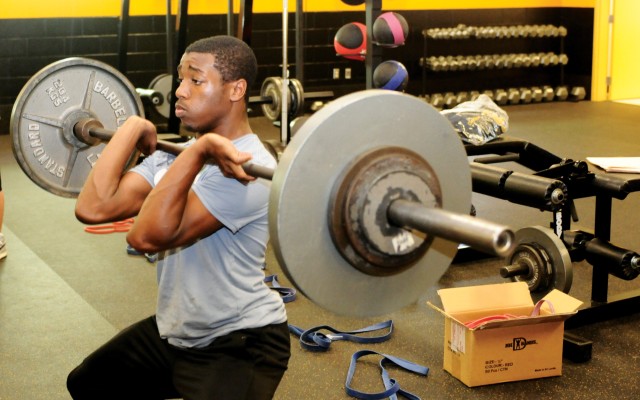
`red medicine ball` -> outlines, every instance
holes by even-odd
[[[373,84],[375,88],[399,91],[404,91],[408,83],[408,71],[402,63],[392,60],[381,62],[375,69],[373,75]]]
[[[352,22],[341,27],[336,34],[334,38],[334,47],[338,55],[350,59],[361,61],[365,59],[367,42],[366,28],[364,24],[356,22]]]
[[[373,38],[377,45],[388,47],[396,47],[405,43],[409,30],[408,24],[405,18],[400,14],[393,12],[387,12],[380,15],[375,21],[373,27]]]

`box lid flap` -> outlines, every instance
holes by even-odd
[[[510,307],[533,306],[533,302],[526,282],[509,282],[503,283],[495,284],[443,289],[438,290],[444,309],[447,313],[453,313],[484,310],[508,308]]]
[[[583,302],[557,289],[553,289],[552,291],[547,294],[543,299],[547,301],[542,305],[542,309],[552,313],[560,314],[567,313],[571,313],[577,310],[581,306]],[[552,311],[547,303],[547,302],[551,303],[553,307]]]

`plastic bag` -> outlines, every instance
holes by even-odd
[[[486,94],[480,94],[476,100],[461,103],[451,109],[440,111],[448,119],[460,136],[463,142],[475,145],[480,145],[493,140],[508,130],[508,116],[506,112],[497,105]]]

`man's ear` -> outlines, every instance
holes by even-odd
[[[231,98],[232,101],[240,101],[244,99],[247,94],[247,81],[243,79],[239,79],[239,80],[234,81],[232,85]]]

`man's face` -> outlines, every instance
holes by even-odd
[[[183,125],[186,129],[194,132],[203,133],[214,131],[228,113],[232,103],[230,97],[231,83],[223,83],[220,73],[213,67],[215,58],[213,54],[189,52],[184,54],[178,67],[178,77],[180,84],[176,92],[177,100],[175,110],[176,116],[181,119]]]

